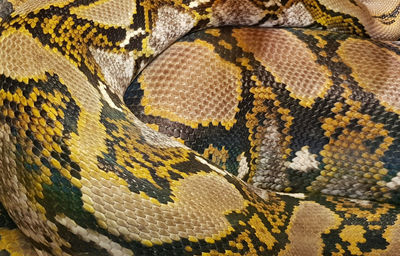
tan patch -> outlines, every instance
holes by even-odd
[[[24,81],[29,78],[44,78],[45,72],[52,74],[57,74],[60,78],[67,86],[76,100],[88,110],[93,110],[92,113],[99,113],[100,105],[99,99],[100,99],[99,93],[88,81],[85,75],[81,72],[70,62],[63,56],[60,53],[45,49],[38,41],[22,33],[16,32],[4,38],[0,43],[0,73],[13,79],[20,81]],[[94,110],[96,104],[98,111]]]
[[[173,42],[180,37],[188,32],[194,26],[195,22],[194,18],[189,14],[181,11],[176,8],[169,6],[164,6],[159,8],[157,12],[157,19],[150,38],[149,43],[150,47],[157,52],[159,52],[163,50]]]
[[[399,241],[400,233],[400,215],[398,215],[397,220],[392,226],[388,226],[385,231],[383,235],[383,236],[389,244],[390,245],[387,245],[385,250],[379,249],[375,249],[368,253],[365,253],[366,256],[386,256],[397,255],[400,251],[400,239]]]
[[[228,0],[224,1],[214,1],[212,8],[212,16],[210,20],[210,26],[233,25],[252,25],[256,23],[264,17],[264,13],[263,10],[254,5],[251,1],[247,0],[243,0],[239,1],[235,0]]]
[[[284,250],[279,253],[279,256],[300,255],[322,255],[322,251],[324,247],[323,241],[321,237],[322,234],[337,226],[340,222],[337,215],[327,208],[317,203],[304,201],[306,202],[301,202],[299,206],[296,206],[289,225],[287,232],[289,236],[288,239],[291,243],[286,246]]]
[[[135,64],[134,57],[127,54],[117,53],[110,52],[102,49],[90,48],[90,52],[91,52],[94,58],[99,65],[101,69],[105,79],[107,82],[111,91],[117,95],[122,96],[132,79],[134,72]]]
[[[393,15],[399,6],[400,2],[399,0],[391,1],[358,1],[362,4],[355,5],[353,1],[322,0],[318,1],[332,11],[344,13],[357,18],[371,37],[388,40],[397,40],[400,36],[400,15]],[[388,17],[389,22],[385,19],[380,18],[379,16]]]
[[[260,26],[264,27],[271,27],[275,26],[284,27],[305,27],[310,25],[315,21],[309,12],[305,7],[303,3],[300,2],[293,5],[286,9],[285,8],[279,16],[278,14],[278,19],[271,19],[267,21]]]
[[[400,0],[383,1],[367,0],[359,0],[368,10],[370,14],[374,16],[378,16],[390,13],[394,11],[399,5],[400,4]]]
[[[23,1],[19,0],[12,0],[8,2],[12,2],[14,10],[14,15],[17,14],[19,15],[28,13],[37,10],[51,6],[56,6],[61,7],[66,5],[74,1],[75,0],[27,0]]]
[[[241,75],[240,74],[241,70],[235,65],[224,60],[214,53],[210,45],[204,42],[191,43],[183,42],[175,44],[169,48],[154,62],[149,65],[143,72],[139,80],[144,90],[144,96],[141,103],[145,106],[145,114],[150,115],[160,116],[195,127],[200,123],[206,126],[210,123],[216,124],[220,123],[229,128],[233,125],[235,121],[234,117],[238,110],[237,106],[240,98]]]
[[[300,104],[304,106],[311,106],[314,102],[315,98],[319,97],[323,97],[327,89],[331,86],[332,82],[329,78],[330,74],[327,68],[316,63],[316,57],[311,51],[306,44],[287,31],[275,29],[262,30],[258,29],[234,29],[233,36],[238,40],[238,44],[244,51],[253,53],[256,59],[262,63],[268,71],[272,73],[277,81],[287,84],[287,89],[291,92],[291,96],[300,100]]]
[[[390,109],[394,108],[395,111],[400,111],[400,90],[398,90],[400,83],[400,57],[389,50],[381,48],[368,41],[359,39],[348,39],[342,43],[337,52],[344,62],[346,64],[351,67],[353,71],[352,75],[361,87],[375,95],[379,100],[388,105]]]
[[[75,14],[79,17],[91,20],[99,23],[108,25],[113,26],[123,26],[128,27],[132,23],[133,19],[133,14],[136,13],[136,6],[135,1],[127,0],[103,0],[90,4],[87,6],[79,6],[71,9],[71,13]]]
[[[97,170],[97,174],[84,172],[82,180],[82,191],[85,198],[90,198],[93,203],[94,214],[99,224],[113,234],[122,237],[126,240],[149,241],[154,244],[158,244],[192,236],[200,239],[209,238],[217,239],[225,236],[231,232],[232,228],[224,215],[234,210],[241,210],[244,206],[244,199],[236,189],[222,177],[217,174],[209,174],[201,173],[170,183],[174,201],[167,204],[161,204],[142,193],[138,194],[130,192],[123,180],[117,177],[102,178],[108,176]],[[119,182],[122,185],[116,186]]]

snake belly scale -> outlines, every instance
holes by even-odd
[[[399,37],[398,1],[389,2],[356,0],[260,0],[164,0],[1,0],[0,5],[0,203],[0,255],[396,255],[400,250],[399,171],[399,77],[397,72],[400,52],[396,41]],[[308,27],[313,29],[217,28],[227,26]],[[208,27],[215,28],[190,34],[168,48],[171,44],[189,32]],[[183,83],[194,96],[178,88]],[[197,76],[190,73],[198,66]]]

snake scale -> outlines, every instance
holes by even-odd
[[[400,47],[396,40],[400,38],[399,1],[357,0],[17,0],[0,0],[0,255],[267,255],[398,255],[400,251],[400,102]]]

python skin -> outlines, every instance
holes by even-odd
[[[398,101],[400,94],[400,47],[396,40],[400,38],[399,1],[344,0],[53,0],[0,0],[0,203],[0,255],[114,255],[398,255],[400,251],[400,106]],[[262,28],[258,27],[297,27],[293,28]]]

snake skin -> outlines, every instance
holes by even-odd
[[[0,202],[0,255],[338,255],[397,255],[400,251],[400,176],[399,75],[400,49],[396,41],[400,36],[398,13],[400,2],[355,0],[159,0],[0,0]],[[309,27],[304,29],[216,28],[189,34],[165,50],[170,45],[188,32],[208,27],[221,27],[226,25],[254,25],[266,27]]]
[[[184,141],[187,146],[201,153],[205,157],[257,187],[284,192],[304,192],[319,193],[398,204],[400,200],[396,174],[400,167],[399,157],[400,147],[400,127],[397,83],[400,48],[395,43],[362,39],[351,35],[315,30],[292,29],[225,28],[221,29],[211,29],[186,36],[170,47],[146,68],[125,92],[125,102],[137,117],[159,131]],[[381,76],[389,71],[397,74]],[[180,101],[176,101],[176,95],[180,96]]]

